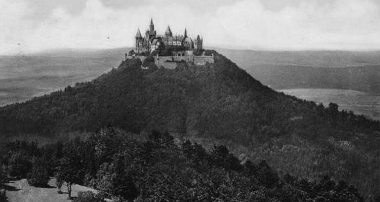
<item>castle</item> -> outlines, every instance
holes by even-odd
[[[164,35],[158,35],[154,27],[152,18],[148,29],[145,33],[145,36],[143,37],[139,28],[135,37],[135,49],[126,54],[126,59],[133,58],[138,58],[143,61],[149,56],[153,56],[155,60],[155,64],[159,67],[163,67],[171,69],[177,67],[176,63],[185,61],[191,63],[198,65],[204,65],[207,63],[214,63],[214,59],[213,55],[209,56],[205,56],[205,52],[203,49],[203,39],[199,35],[195,38],[192,38],[187,35],[187,30],[184,31],[184,35],[173,35],[169,25]]]

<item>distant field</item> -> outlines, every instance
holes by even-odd
[[[341,89],[362,91],[371,93],[380,94],[380,51],[358,52],[334,51],[304,51],[284,52],[256,51],[230,50],[222,49],[218,51],[225,55],[253,76],[264,84],[276,89],[313,88]]]
[[[369,118],[380,120],[380,96],[367,93],[349,90],[331,89],[287,89],[285,90],[281,90],[279,91],[290,95],[295,96],[299,98],[324,104],[324,106],[328,106],[331,102],[339,104],[339,110],[353,111],[357,114],[361,114]]]
[[[27,56],[6,56],[0,57],[0,106],[12,103],[25,101],[33,97],[45,94],[65,87],[65,86],[92,79],[97,77],[111,68],[119,65],[127,49],[115,49],[111,51],[62,51],[43,53],[37,55]]]

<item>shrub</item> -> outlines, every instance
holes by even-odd
[[[6,190],[4,189],[0,189],[0,202],[6,202],[7,201],[6,198]]]
[[[105,200],[99,195],[97,195],[90,191],[86,191],[84,192],[80,192],[78,193],[78,197],[73,200],[73,202],[102,202]]]
[[[36,165],[35,167],[34,165],[30,173],[28,173],[27,180],[30,185],[40,187],[46,186],[48,183],[50,178],[49,177],[47,169],[40,165]]]
[[[30,171],[31,163],[27,158],[29,158],[19,153],[14,153],[9,160],[9,169],[8,171],[10,176],[21,178],[22,178],[26,177],[28,172]]]

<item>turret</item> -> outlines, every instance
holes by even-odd
[[[150,32],[153,33],[154,31],[154,26],[152,18],[151,17],[150,28]]]
[[[138,30],[135,37],[136,38],[135,42],[135,46],[136,50],[135,52],[139,53],[140,51],[140,43],[142,39],[142,36],[139,28]]]
[[[172,36],[172,32],[171,31],[170,26],[168,26],[166,31],[165,34],[167,36]]]
[[[185,27],[184,38],[188,37],[187,36],[187,31]]]
[[[136,34],[136,39],[142,38],[142,36],[139,28]]]
[[[203,38],[202,38],[198,35],[196,39],[195,44],[197,50],[202,50],[203,48]]]

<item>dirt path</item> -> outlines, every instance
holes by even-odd
[[[8,188],[6,195],[9,202],[68,202],[67,196],[67,190],[65,184],[62,188],[63,194],[58,194],[55,185],[55,179],[53,178],[48,182],[51,187],[47,188],[41,188],[30,186],[29,185],[26,179],[19,180],[15,181],[11,181],[6,184]],[[90,188],[78,185],[72,185],[72,197],[76,197],[78,192],[83,191],[91,191],[95,192],[97,191]]]

